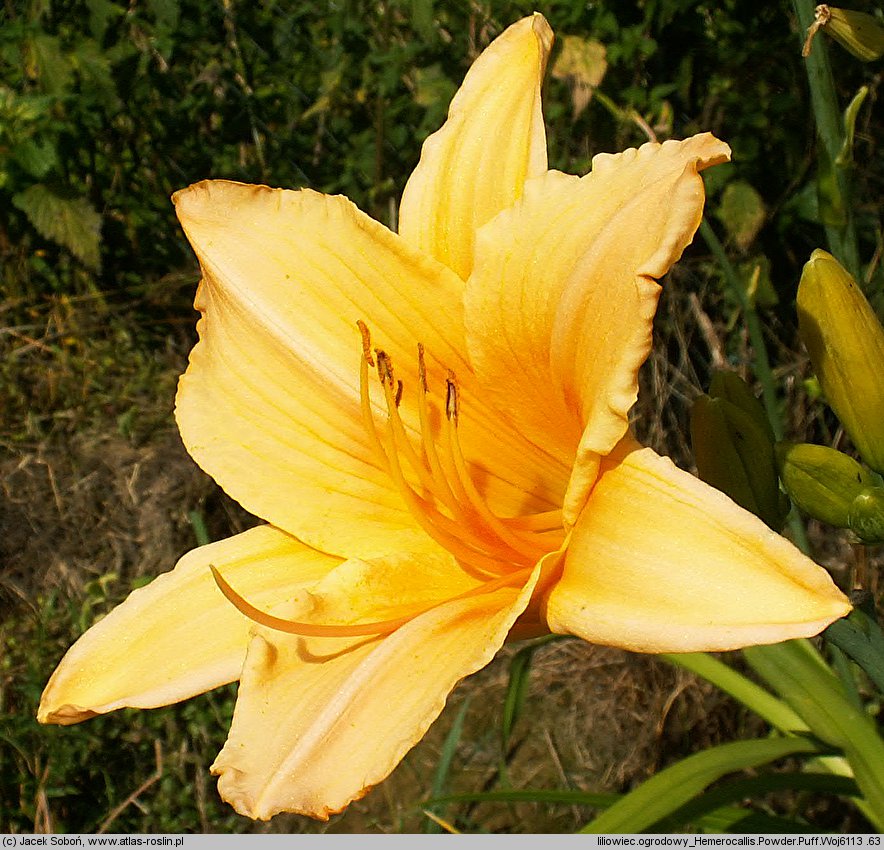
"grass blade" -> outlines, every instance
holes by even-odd
[[[819,752],[819,745],[811,739],[796,736],[742,741],[720,745],[690,756],[658,773],[624,797],[583,828],[580,832],[596,834],[642,831],[669,815],[704,790],[713,782],[725,775],[741,769],[759,766],[793,754]]]

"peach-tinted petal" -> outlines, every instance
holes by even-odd
[[[824,570],[726,496],[681,470],[649,449],[638,448],[629,438],[602,466],[602,471],[575,528],[561,579],[547,597],[546,618],[552,631],[577,635],[588,640],[643,652],[723,650],[814,635],[851,608]]]
[[[537,13],[510,26],[475,61],[451,104],[445,125],[425,141],[419,164],[406,185],[399,212],[399,232],[407,239],[466,278],[472,268],[475,231],[520,197],[525,179],[546,171],[546,141],[541,109],[541,84],[554,35],[542,15]]]
[[[324,819],[360,797],[389,774],[406,752],[419,740],[442,709],[448,694],[459,680],[487,664],[504,641],[511,626],[527,604],[542,568],[536,567],[524,583],[443,603],[382,638],[300,638],[259,629],[249,647],[230,735],[212,770],[219,775],[219,793],[240,813],[264,820],[281,811],[297,812]],[[345,565],[325,583],[332,595],[344,591],[351,619],[377,616],[376,598],[394,601],[397,587],[412,602],[420,595],[448,592],[470,582],[442,555],[432,560],[423,556],[372,563],[376,576],[368,579],[368,564]],[[361,597],[347,588],[353,569],[372,586],[373,595]],[[321,600],[319,587],[313,595]]]
[[[527,436],[543,445],[560,461],[579,455],[565,505],[565,522],[573,522],[595,478],[599,456],[610,451],[627,430],[627,413],[637,397],[637,371],[650,350],[652,321],[659,292],[657,281],[680,256],[701,221],[704,193],[699,169],[727,159],[729,148],[706,133],[684,141],[643,145],[641,149],[594,157],[592,173],[580,179],[552,172],[526,183],[523,199],[484,227],[478,235],[475,268],[467,286],[465,319],[471,363],[494,401]]]
[[[88,630],[68,651],[45,688],[38,714],[40,722],[70,724],[123,707],[154,707],[178,701],[237,679],[241,670],[252,622],[243,617],[221,594],[207,566],[215,565],[254,602],[272,610],[304,585],[314,583],[339,564],[339,559],[318,552],[271,526],[260,526],[235,536],[194,550],[182,557],[174,569],[131,593],[127,600]]]
[[[506,431],[477,390],[464,354],[461,280],[442,265],[414,249],[345,200],[308,191],[287,191],[220,181],[198,184],[175,195],[177,212],[202,265],[204,275],[197,298],[200,338],[179,388],[176,413],[183,440],[192,456],[227,492],[254,513],[320,549],[345,556],[371,557],[396,550],[417,551],[429,540],[415,524],[377,453],[361,416],[359,383],[362,343],[357,321],[366,322],[375,345],[386,349],[405,388],[400,414],[413,441],[418,441],[417,400],[419,393],[417,342],[425,346],[428,383],[437,407],[443,406],[447,368],[456,371],[462,395],[461,439],[468,459],[481,465],[488,496],[517,513],[530,492],[550,505],[563,487],[566,473],[558,469],[554,490],[544,483],[550,463],[510,429]],[[383,428],[387,413],[374,369],[369,377],[378,427]]]

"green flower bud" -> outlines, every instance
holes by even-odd
[[[822,29],[852,54],[863,61],[874,61],[884,55],[884,29],[877,17],[861,12],[833,7],[823,4],[815,8],[815,21],[808,34],[809,41],[818,29]],[[804,48],[809,52],[809,47]]]
[[[712,398],[725,400],[735,405],[745,413],[750,416],[757,425],[761,429],[768,435],[771,446],[774,442],[774,435],[763,406],[755,396],[748,384],[744,381],[734,372],[721,370],[715,373],[710,381],[709,394]]]
[[[701,396],[693,403],[690,426],[692,445],[700,478],[729,496],[738,504],[755,514],[775,530],[780,530],[788,512],[788,502],[779,490],[773,448],[766,421],[762,424],[755,417],[727,399]]]
[[[838,417],[865,462],[878,472],[884,471],[884,331],[872,308],[853,279],[829,253],[816,249],[804,268],[798,290],[797,301],[800,336],[807,350],[827,401]]]
[[[848,521],[849,527],[865,544],[878,544],[884,541],[884,487],[871,487],[860,494],[852,503],[849,510]]]
[[[810,444],[795,444],[781,441],[776,448],[776,457],[784,487],[796,505],[808,515],[837,527],[845,528],[850,526],[849,515],[851,506],[859,496],[875,483],[875,477],[854,459],[832,448]]]

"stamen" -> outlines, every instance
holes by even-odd
[[[505,524],[515,529],[538,532],[551,531],[561,531],[563,526],[562,509],[556,509],[549,511],[501,519]]]
[[[389,415],[389,419],[393,432],[393,443],[392,452],[403,451],[410,466],[417,475],[423,488],[427,494],[447,504],[444,491],[440,492],[438,481],[418,456],[412,445],[398,412],[402,391],[402,382],[398,380],[396,395],[392,393],[393,380],[392,361],[385,352],[377,350],[379,374],[382,368],[387,380],[382,380]]]
[[[436,448],[431,426],[427,399],[429,390],[427,380],[423,344],[418,343],[418,359],[421,390],[418,402],[419,417],[421,430],[421,444],[432,478],[442,483],[443,491],[440,495],[440,499],[455,515],[462,522],[468,522],[468,517],[461,507],[452,489],[442,468]]]
[[[422,393],[424,394],[428,393],[428,386],[426,374],[426,367],[424,353],[424,348],[423,344],[419,342],[418,345],[418,353],[419,375]]]
[[[375,349],[375,353],[377,357],[377,367],[379,379],[383,385],[388,385],[392,388],[394,385],[394,379],[391,358],[381,349]]]
[[[420,431],[420,451],[416,449],[399,413],[403,383],[395,377],[391,357],[383,350],[375,347],[373,359],[369,330],[363,322],[359,322],[363,351],[360,366],[360,386],[363,418],[379,457],[418,525],[466,568],[485,575],[498,576],[537,561],[558,545],[557,541],[561,528],[561,513],[554,511],[523,518],[502,518],[494,514],[475,485],[461,450],[458,437],[458,422],[460,411],[460,393],[455,373],[449,369],[446,381],[445,418],[442,422],[442,451],[438,450],[432,424],[424,346],[418,343],[418,374],[420,386],[417,402]],[[376,365],[388,412],[385,432],[376,428],[368,384],[368,365]],[[406,477],[405,461],[409,470],[413,483]]]
[[[456,377],[453,371],[449,370],[446,382],[446,416],[448,420],[453,420],[456,424],[458,416],[458,391],[456,381]]]
[[[213,565],[209,565],[214,580],[225,597],[244,615],[255,622],[275,630],[306,637],[353,637],[389,634],[414,619],[445,604],[487,594],[527,579],[533,568],[524,569],[484,583],[468,591],[440,601],[410,615],[379,622],[348,625],[314,624],[288,620],[271,615],[255,607],[234,590]]]
[[[367,326],[362,320],[358,320],[357,325],[362,337],[363,357],[369,366],[374,366],[375,364],[371,354],[371,342],[369,330]]]
[[[535,560],[547,553],[547,548],[534,545],[514,531],[509,529],[488,507],[484,499],[476,488],[466,467],[457,436],[456,418],[451,417],[447,424],[447,445],[450,459],[456,472],[455,483],[469,505],[493,533],[507,546],[522,557]],[[456,384],[455,389],[455,407],[456,405]]]
[[[459,527],[433,507],[430,503],[417,495],[405,480],[395,449],[387,454],[390,464],[390,473],[414,518],[427,534],[457,558],[494,574],[499,574],[507,567],[507,562],[499,557],[491,557],[470,542],[463,540],[464,529]],[[455,525],[449,533],[442,527],[449,524]],[[395,442],[395,435],[391,424],[391,442]]]
[[[383,445],[374,423],[374,419],[369,392],[368,373],[368,366],[374,366],[375,362],[371,355],[370,334],[366,325],[360,319],[357,324],[362,335],[363,355],[360,359],[360,395],[362,419],[377,455],[382,461],[386,470],[389,471],[389,462]]]

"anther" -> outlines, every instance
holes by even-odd
[[[362,320],[358,320],[357,323],[362,339],[363,356],[370,367],[375,365],[371,352],[371,343],[370,332],[367,326]]]
[[[386,384],[391,388],[395,387],[391,358],[381,349],[375,349],[375,353],[377,357],[377,367],[379,379],[382,384]]]
[[[448,370],[448,376],[446,382],[446,417],[457,425],[458,413],[458,392],[456,378],[454,371]]]
[[[422,343],[418,342],[418,354],[419,376],[422,391],[425,395],[428,391],[428,386],[426,374],[426,367],[424,355],[424,347]]]

